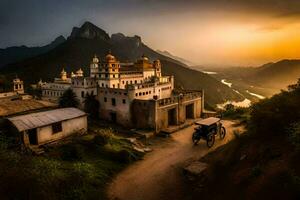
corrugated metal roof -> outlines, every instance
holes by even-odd
[[[197,123],[195,124],[209,126],[221,120],[219,119],[221,118],[210,117],[205,119],[195,122]]]
[[[60,108],[62,109],[57,109],[53,110],[34,113],[23,115],[22,115],[9,118],[7,119],[14,124],[18,130],[18,131],[22,131],[31,129],[44,126],[58,122],[86,115],[86,113],[76,108]]]

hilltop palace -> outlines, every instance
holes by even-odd
[[[110,52],[101,62],[95,55],[90,65],[90,76],[85,78],[83,72],[80,68],[74,75],[73,71],[70,78],[67,77],[67,73],[63,70],[60,78],[55,78],[54,82],[48,83],[40,81],[39,84],[42,89],[43,98],[56,100],[62,95],[64,91],[70,88],[75,92],[80,102],[80,107],[83,108],[85,98],[87,94],[95,95],[100,104],[99,114],[102,119],[112,121],[127,127],[144,128],[149,128],[153,129],[157,132],[170,126],[183,124],[187,119],[192,119],[199,118],[203,112],[204,96],[203,91],[185,91],[175,92],[174,87],[174,76],[163,76],[161,72],[161,64],[159,60],[155,60],[152,64],[146,56],[143,56],[134,63],[120,63]]]

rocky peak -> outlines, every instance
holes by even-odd
[[[55,39],[55,40],[51,42],[51,45],[56,45],[56,46],[66,41],[65,37],[61,35],[59,36]]]
[[[81,38],[92,39],[96,39],[109,40],[110,38],[108,34],[103,30],[98,27],[90,22],[85,22],[80,28],[76,27],[74,27],[72,31],[70,37],[69,35],[69,39],[74,38]]]
[[[118,44],[119,43],[124,43],[122,44],[126,43],[126,44],[131,46],[131,48],[136,48],[140,46],[142,42],[141,37],[136,35],[132,37],[126,36],[124,34],[120,33],[114,33],[116,34],[112,34],[111,39],[112,43]]]

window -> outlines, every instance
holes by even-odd
[[[135,84],[137,84],[137,80],[135,80]]]
[[[115,88],[115,84],[113,84],[113,88]]]
[[[91,91],[91,95],[93,96],[94,95],[94,91]]]
[[[52,134],[56,134],[57,133],[62,132],[62,123],[61,122],[57,122],[57,123],[52,124]]]
[[[112,100],[112,106],[116,106],[116,99],[114,98],[110,99]]]
[[[122,100],[123,104],[126,104],[126,100],[124,99]]]
[[[84,98],[84,91],[81,91],[81,97]]]
[[[115,74],[113,74],[113,78],[115,78]]]
[[[138,93],[136,93],[135,96],[138,96]]]
[[[104,98],[104,102],[107,102],[107,98],[105,96]]]
[[[122,81],[122,85],[123,84],[126,82]]]
[[[102,83],[102,87],[104,87],[104,83]]]
[[[105,78],[108,78],[108,74],[105,74]]]

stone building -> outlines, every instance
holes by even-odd
[[[161,64],[159,60],[151,61],[144,55],[134,63],[120,63],[114,56],[109,53],[102,62],[95,56],[90,67],[90,73],[92,77],[97,79],[98,84],[97,93],[97,98],[100,104],[100,115],[103,119],[118,123],[128,127],[147,128],[153,129],[157,132],[172,125],[178,125],[185,122],[188,119],[200,118],[203,110],[203,104],[204,96],[202,91],[182,91],[176,94],[174,91],[174,76],[163,76],[161,72]]]
[[[37,146],[49,143],[58,140],[62,139],[71,135],[75,133],[87,131],[87,119],[86,114],[82,111],[78,109],[74,108],[61,108],[63,109],[58,109],[22,115],[7,118],[10,124],[11,133],[19,134],[22,142],[26,146]]]
[[[59,97],[63,95],[64,91],[65,91],[71,87],[71,78],[69,78],[67,77],[67,73],[64,69],[61,71],[60,78],[56,78],[55,77],[54,82],[48,82],[50,83],[40,81],[38,84],[38,87],[41,88],[42,92],[42,97],[45,99],[52,101],[57,101]]]
[[[102,119],[111,121],[122,125],[128,127],[149,128],[154,129],[158,132],[163,129],[173,125],[178,125],[185,122],[186,119],[192,119],[199,118],[203,111],[203,106],[204,96],[202,91],[188,91],[174,92],[174,76],[162,76],[161,68],[161,64],[159,60],[155,60],[152,62],[144,55],[133,63],[121,63],[116,57],[109,53],[101,60],[95,55],[90,65],[90,76],[85,78],[81,69],[74,74],[71,74],[71,78],[67,78],[66,72],[63,69],[60,79],[55,79],[54,83],[49,83],[42,87],[44,97],[50,96],[58,98],[66,89],[71,88],[75,93],[80,102],[80,108],[83,108],[86,95],[95,95],[100,104],[99,115]]]

